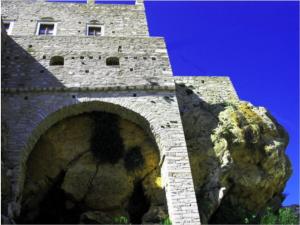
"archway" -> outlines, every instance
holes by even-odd
[[[37,129],[41,133],[26,161],[25,183],[22,193],[22,210],[17,222],[22,223],[107,223],[129,222],[133,223],[150,222],[157,222],[167,216],[165,200],[165,194],[160,184],[159,153],[155,143],[147,131],[132,121],[143,121],[143,125],[148,124],[142,117],[131,111],[112,104],[97,102],[90,102],[73,105],[62,109],[47,117]],[[152,212],[156,212],[156,219]]]

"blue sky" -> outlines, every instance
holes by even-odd
[[[249,2],[243,1],[237,2],[206,2],[202,1],[196,2],[181,1],[173,2],[150,1],[145,3],[148,23],[151,36],[161,36],[165,37],[174,75],[209,75],[220,76],[225,75],[230,77],[241,99],[249,101],[255,105],[266,107],[271,113],[286,129],[290,136],[290,142],[286,151],[291,160],[294,172],[284,191],[288,195],[283,204],[287,205],[299,203],[299,2]]]
[[[287,195],[284,205],[295,204],[299,202],[299,21],[298,2],[146,2],[147,17],[151,36],[165,36],[174,75],[226,75],[230,77],[238,93],[240,99],[249,101],[255,105],[266,107],[271,113],[287,130],[290,136],[290,142],[286,151],[291,160],[294,172],[284,191]]]

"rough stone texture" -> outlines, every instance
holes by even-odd
[[[173,224],[199,224],[200,222],[186,146],[175,93],[175,87],[165,44],[163,38],[149,38],[143,1],[137,1],[135,5],[97,5],[67,4],[28,0],[22,1],[18,0],[8,1],[3,0],[2,18],[6,20],[14,20],[13,34],[6,39],[3,51],[2,63],[3,67],[2,89],[5,93],[3,97],[4,121],[7,121],[8,131],[7,144],[4,149],[3,153],[5,160],[12,170],[12,174],[10,178],[13,189],[11,199],[12,204],[19,204],[21,200],[26,170],[26,162],[32,149],[40,137],[49,128],[60,120],[83,112],[100,111],[112,112],[138,124],[153,137],[160,152],[161,168],[161,186],[165,189],[169,212]],[[57,36],[35,36],[38,23],[48,20],[57,23]],[[103,37],[86,37],[86,28],[88,23],[96,23],[104,27]],[[63,56],[65,60],[63,66],[48,66],[52,56]],[[107,66],[105,60],[109,57],[118,57],[120,61],[120,66]],[[177,167],[179,161],[181,166]]]
[[[165,189],[168,203],[169,214],[183,210],[190,213],[182,214],[178,212],[172,221],[178,221],[186,220],[197,221],[197,209],[196,200],[191,200],[193,197],[193,185],[189,167],[188,155],[186,150],[184,136],[175,95],[167,92],[132,92],[121,92],[83,93],[85,92],[41,93],[5,94],[2,103],[6,105],[3,112],[3,119],[7,121],[8,127],[14,127],[15,132],[14,135],[9,135],[6,147],[4,153],[5,159],[13,170],[13,174],[11,179],[14,189],[14,198],[18,199],[22,191],[22,183],[24,182],[25,170],[25,165],[27,158],[36,142],[45,131],[57,122],[67,117],[85,112],[98,111],[104,111],[117,114],[126,119],[133,121],[138,124],[150,134],[152,133],[159,149],[162,162],[162,185]],[[169,206],[172,200],[174,205],[173,212]],[[20,117],[22,119],[17,121],[12,118]],[[191,219],[193,214],[196,214],[194,219]],[[195,208],[190,212],[189,207]],[[136,93],[136,97],[132,97],[134,93]],[[77,98],[72,98],[73,94]],[[180,163],[180,167],[176,166]]]
[[[233,100],[228,96],[226,101],[217,103],[208,97],[202,99],[203,93],[199,89],[181,84],[177,85],[177,94],[189,153],[199,209],[201,214],[202,222],[223,223],[241,223],[247,214],[257,214],[267,206],[271,205],[276,208],[281,201],[275,206],[276,199],[280,197],[288,178],[291,174],[291,165],[284,151],[288,142],[287,134],[271,115],[263,107],[254,107],[250,103]]]
[[[85,212],[82,213],[81,220],[86,221],[94,221],[100,223],[113,223],[114,216],[128,216],[127,208],[136,182],[141,180],[146,195],[151,205],[151,209],[145,216],[145,223],[161,222],[167,215],[167,211],[164,191],[162,186],[157,182],[160,178],[159,163],[159,153],[155,144],[147,134],[138,126],[126,120],[119,120],[120,133],[125,147],[124,157],[134,147],[139,147],[144,160],[142,166],[129,171],[124,167],[124,158],[120,159],[116,164],[104,163],[99,164],[89,148],[93,133],[94,125],[92,114],[84,114],[74,117],[68,118],[51,127],[39,140],[35,146],[27,162],[27,169],[25,185],[22,200],[22,209],[26,209],[22,219],[28,222],[38,214],[39,207],[49,191],[53,186],[63,171],[64,175],[60,187],[67,196],[67,200],[63,203],[66,207],[71,209],[78,204],[82,204],[81,208],[86,208]],[[151,219],[148,215],[153,215]]]
[[[16,20],[12,34],[13,35],[24,35],[28,36],[36,34],[36,26],[38,21],[48,20],[49,16],[53,21],[58,23],[57,34],[59,36],[86,36],[86,25],[95,19],[100,24],[104,26],[104,36],[118,36],[122,37],[127,36],[149,36],[147,23],[143,5],[116,5],[102,4],[93,5],[70,3],[57,3],[38,2],[27,0],[2,0],[2,18],[8,20]]]
[[[41,0],[2,0],[2,19],[15,21],[11,36],[6,35],[3,28],[2,43],[2,159],[4,163],[10,191],[5,191],[5,197],[3,222],[11,222],[20,215],[22,199],[29,194],[24,191],[25,176],[36,170],[36,179],[43,173],[52,178],[58,175],[60,169],[70,168],[66,175],[69,184],[75,182],[79,169],[91,160],[84,154],[90,143],[84,141],[77,145],[79,140],[85,139],[91,126],[86,127],[87,133],[80,135],[76,132],[67,134],[74,142],[65,139],[64,128],[54,126],[61,120],[87,112],[99,111],[113,113],[138,125],[155,143],[160,155],[159,159],[150,154],[152,146],[144,140],[145,136],[136,135],[141,132],[125,123],[120,123],[120,132],[126,146],[143,143],[143,157],[149,159],[145,164],[154,170],[142,182],[147,196],[153,203],[143,219],[145,223],[153,218],[160,219],[165,215],[162,198],[166,197],[168,213],[173,224],[200,224],[199,207],[203,223],[212,218],[221,220],[225,209],[237,208],[251,211],[256,203],[255,211],[274,201],[280,202],[280,194],[290,173],[290,166],[283,152],[287,142],[285,134],[277,123],[262,109],[238,102],[238,97],[228,77],[173,77],[164,39],[149,37],[143,1],[137,0],[135,5],[94,5],[92,0],[87,4],[70,4],[45,2]],[[127,215],[122,210],[109,215],[98,210],[90,210],[81,215],[82,222],[105,223],[113,216]],[[57,23],[57,36],[39,36],[35,35],[38,22],[48,20]],[[87,24],[92,22],[104,26],[103,37],[85,37]],[[55,160],[55,166],[48,163],[35,166],[26,164],[33,157],[43,157]],[[52,56],[64,56],[64,66],[50,66],[49,63]],[[105,60],[109,57],[119,57],[120,66],[107,66]],[[32,200],[36,205],[48,186],[47,182],[41,182],[39,188],[41,195]],[[81,196],[67,183],[63,184],[65,191],[74,196]],[[82,153],[84,158],[70,166],[69,162]],[[60,146],[65,146],[60,156],[51,154],[52,149],[60,150]],[[140,169],[134,176],[144,176],[148,171]],[[56,132],[45,139],[46,133],[50,128]],[[83,125],[79,122],[66,125],[70,128]],[[81,179],[80,188],[86,189],[86,181]],[[101,168],[109,174],[113,173],[110,168]],[[89,167],[85,167],[86,176],[90,177]],[[33,153],[34,148],[40,148],[40,152]],[[95,186],[96,191],[101,191],[101,186]],[[115,164],[116,169],[122,177],[122,173]],[[46,172],[47,166],[51,169],[51,173]],[[98,201],[89,204],[96,206]],[[68,208],[73,205],[69,201]],[[256,192],[261,188],[261,194]],[[44,142],[52,143],[47,146]],[[158,161],[160,166],[156,168]]]
[[[125,88],[130,85],[149,86],[174,86],[171,69],[165,48],[166,48],[163,38],[137,37],[125,36],[127,37],[107,37],[95,38],[91,37],[31,36],[15,36],[12,38],[8,38],[6,42],[6,47],[3,51],[2,65],[2,88],[29,88],[86,87],[90,88],[119,86]],[[50,66],[50,58],[57,55],[64,57],[64,66]],[[118,57],[120,61],[120,66],[106,66],[106,59],[109,57]],[[122,46],[122,52],[118,52],[119,46]]]

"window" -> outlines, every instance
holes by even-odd
[[[50,62],[50,66],[55,66],[64,65],[64,57],[60,56],[53,56],[52,58],[51,56]]]
[[[115,57],[110,57],[106,59],[106,65],[111,66],[119,66],[119,58]]]
[[[56,35],[57,25],[57,23],[51,22],[38,22],[37,30],[36,35],[46,35],[51,36]]]
[[[103,26],[97,25],[87,25],[87,36],[103,36]]]
[[[6,31],[7,34],[10,35],[11,35],[14,23],[14,21],[3,21],[4,27]]]

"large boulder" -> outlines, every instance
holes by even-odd
[[[177,95],[187,143],[195,189],[202,222],[221,223],[242,223],[244,218],[249,214],[255,214],[264,210],[268,205],[277,203],[279,208],[282,198],[282,192],[291,173],[291,165],[284,151],[288,143],[288,135],[284,130],[268,112],[265,108],[253,106],[249,103],[240,101],[213,103],[206,102],[198,95],[189,89],[191,94],[186,95],[188,88],[183,85],[177,87]]]

